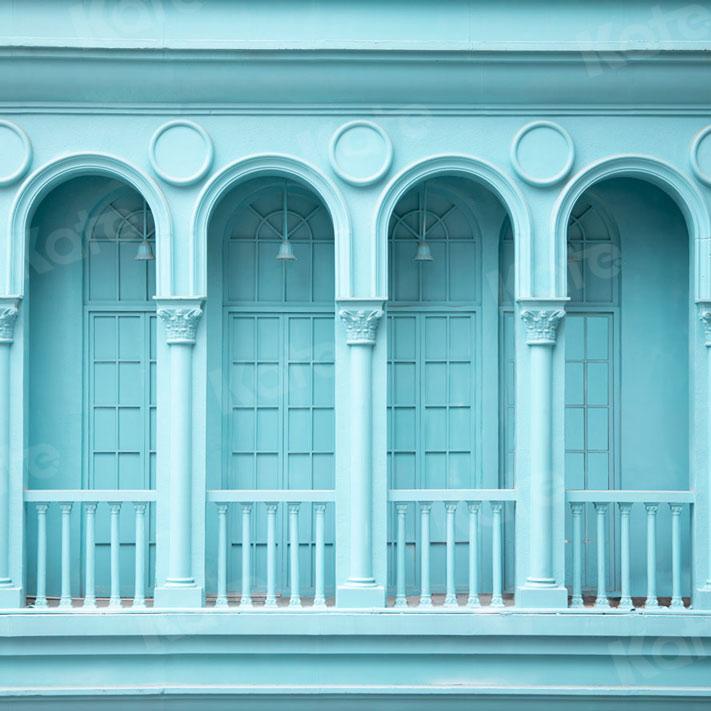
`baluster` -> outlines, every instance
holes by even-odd
[[[595,602],[595,607],[600,608],[605,608],[610,607],[606,589],[606,559],[607,555],[606,544],[606,523],[608,507],[608,503],[599,503],[594,503],[596,514],[597,554],[597,594]]]
[[[619,605],[619,609],[633,609],[633,605],[631,597],[630,572],[630,519],[632,503],[619,503],[621,526],[621,596]]]
[[[227,590],[227,523],[228,503],[217,503],[218,523],[218,540],[217,563],[217,595],[215,603],[216,607],[228,607]]]
[[[60,608],[72,607],[71,586],[71,528],[70,530],[71,519],[72,503],[68,502],[64,502],[60,504],[61,516],[61,593],[59,605]]]
[[[503,607],[504,605],[502,594],[503,580],[502,555],[503,554],[502,543],[502,522],[503,502],[491,502],[492,520],[492,597],[490,603],[491,607]]]
[[[252,608],[251,587],[251,521],[252,503],[243,503],[241,507],[242,515],[242,590],[241,594],[240,607]]]
[[[95,516],[97,507],[97,503],[92,502],[85,504],[85,547],[86,551],[85,574],[85,596],[83,606],[87,608],[96,608],[95,585]]]
[[[477,608],[481,606],[479,595],[479,530],[480,502],[468,502],[468,509],[469,516],[468,539],[469,571],[469,591],[468,595],[467,606],[471,608]]]
[[[121,507],[121,502],[111,502],[110,507],[110,576],[111,574],[109,607],[121,607],[120,588],[120,555],[119,518]]]
[[[445,607],[458,607],[455,585],[455,519],[458,502],[445,502],[446,516],[446,592],[444,604]]]
[[[406,570],[405,563],[406,541],[406,516],[408,505],[405,503],[396,503],[397,521],[397,541],[396,594],[395,607],[402,608],[407,607],[406,588]]]
[[[421,536],[421,593],[419,603],[421,607],[430,607],[432,604],[432,598],[430,588],[430,522],[431,502],[420,502]]]
[[[135,514],[135,580],[133,608],[145,608],[145,549],[146,545],[145,536],[145,516],[147,505],[145,502],[134,502]]]
[[[645,609],[653,609],[659,607],[656,592],[656,519],[658,508],[658,504],[654,503],[645,503],[647,515],[647,597],[645,601]]]
[[[323,503],[316,503],[315,507],[315,590],[313,607],[318,608],[326,608],[324,589],[325,581],[325,517],[326,505]]]
[[[581,502],[574,502],[570,504],[572,520],[572,584],[572,590],[571,607],[576,608],[581,608],[584,604],[582,594],[582,516],[585,505]]]
[[[670,604],[671,608],[683,609],[684,605],[681,595],[681,535],[680,520],[682,509],[682,504],[670,504],[672,519],[672,596]]]
[[[47,553],[47,512],[49,507],[47,503],[36,503],[37,521],[37,588],[34,608],[47,608],[46,587]]]
[[[301,607],[299,572],[299,537],[298,528],[300,503],[289,503],[288,509],[289,515],[290,561],[290,594],[289,607]]]
[[[266,503],[267,517],[267,588],[265,602],[265,608],[272,608],[277,607],[276,596],[276,515],[278,508],[278,503]]]

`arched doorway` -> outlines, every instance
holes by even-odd
[[[210,222],[208,244],[208,279],[211,293],[206,306],[208,322],[208,488],[288,491],[334,488],[335,425],[334,380],[334,230],[329,213],[320,197],[300,181],[275,176],[252,179],[236,186],[221,199]],[[265,593],[267,557],[267,502],[258,501],[250,511],[252,584],[257,599]],[[311,596],[314,589],[314,506],[303,504],[298,512],[300,593]],[[227,588],[231,593],[240,587],[242,530],[236,505],[230,511],[227,553]],[[277,518],[277,588],[286,598],[289,575],[287,506],[280,506]],[[333,512],[326,512],[326,580],[333,580]],[[214,547],[208,547],[208,571],[215,571]]]
[[[28,351],[28,485],[29,489],[141,490],[155,487],[156,355],[154,229],[152,212],[136,189],[118,180],[100,176],[82,176],[51,189],[34,211],[28,241],[26,312],[29,322]],[[118,521],[118,567],[121,581],[117,591],[123,596],[134,595],[134,506],[122,504]],[[95,514],[95,596],[106,597],[111,591],[111,537],[107,504],[100,504]],[[71,595],[85,594],[86,537],[86,506],[74,503],[71,513]],[[48,529],[51,533],[47,573],[47,592],[50,597],[60,594],[59,507],[53,503],[48,509]],[[154,528],[152,511],[147,520],[146,593],[153,587]],[[36,585],[36,531],[30,526],[28,540],[29,591]]]

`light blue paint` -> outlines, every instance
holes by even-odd
[[[502,3],[284,3],[145,3],[133,14],[124,2],[79,2],[67,9],[39,1],[0,6],[0,215],[0,607],[2,614],[0,694],[9,698],[35,685],[40,663],[49,704],[92,703],[161,690],[171,702],[270,708],[285,705],[387,708],[455,706],[619,708],[630,703],[699,706],[709,697],[707,612],[711,605],[711,465],[709,461],[711,338],[709,8],[674,1],[576,4],[537,0],[514,10]],[[145,231],[157,260],[135,261]],[[87,609],[69,610],[72,595]]]

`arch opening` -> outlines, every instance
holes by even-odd
[[[231,489],[286,490],[332,489],[334,485],[335,451],[335,364],[334,341],[335,289],[335,235],[330,213],[322,198],[302,181],[280,173],[241,181],[225,193],[215,207],[208,229],[208,278],[211,296],[206,303],[209,378],[207,424],[209,488]],[[301,563],[301,594],[314,594],[315,572],[311,556],[306,554],[314,544],[314,506],[303,503],[298,514],[305,554]],[[267,561],[265,504],[256,504],[252,514],[255,593],[263,593]],[[286,505],[277,508],[277,588],[288,588],[288,511]],[[331,505],[325,512],[325,564],[326,594],[332,594],[334,570],[334,519]],[[238,587],[240,568],[230,554],[228,569],[228,587]],[[228,551],[241,544],[241,530],[231,528]],[[217,571],[213,547],[207,549],[207,573]]]

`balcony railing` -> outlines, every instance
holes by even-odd
[[[248,610],[329,609],[335,605],[336,502],[334,490],[218,490],[207,491],[206,572],[208,607]],[[387,605],[399,609],[491,609],[514,606],[515,523],[519,492],[515,489],[392,489],[388,494],[390,530],[388,541],[389,593]],[[157,495],[155,490],[29,490],[25,492],[27,543],[29,547],[28,603],[34,609],[91,610],[104,607],[115,610],[151,608],[154,565],[152,530]],[[567,490],[567,556],[566,567],[571,607],[629,610],[670,608],[681,611],[690,606],[694,496],[693,491]]]
[[[504,559],[506,551],[513,551],[513,524],[515,509],[516,491],[503,489],[425,489],[411,490],[395,489],[390,491],[389,498],[394,511],[395,571],[395,592],[393,604],[398,608],[414,607],[427,608],[437,605],[454,609],[462,605],[471,609],[480,608],[483,602],[491,608],[504,607]],[[444,531],[445,561],[444,570],[432,571],[431,550],[435,542],[431,533],[431,518],[436,506],[444,509]],[[414,544],[419,550],[419,560],[411,568],[411,575],[419,580],[418,595],[408,595],[408,568],[406,560],[406,548]],[[457,583],[457,549],[466,548],[466,565],[468,574],[465,589]],[[482,556],[482,535],[484,527],[490,530],[490,555]],[[482,565],[488,563],[491,585],[487,590],[482,585]],[[444,572],[444,589],[433,591],[432,581],[441,579]],[[412,529],[416,531],[419,519],[419,535],[407,537],[408,517]]]
[[[40,609],[52,608],[65,609],[76,607],[91,609],[101,606],[118,609],[127,606],[137,609],[146,608],[148,562],[147,520],[150,520],[150,507],[156,500],[156,492],[152,490],[27,490],[25,496],[28,520],[34,510],[36,522],[36,580],[32,607]],[[121,597],[125,585],[126,566],[122,566],[121,547],[126,544],[126,526],[121,526],[121,515],[129,506],[133,511],[133,539],[131,543],[134,550],[133,581],[133,598]],[[76,557],[72,551],[72,520],[83,529],[83,592],[78,598],[72,594],[72,580]],[[109,532],[109,565],[104,578],[97,575],[96,557],[97,543],[97,517],[102,527],[108,522]],[[53,564],[59,559],[59,590],[48,589],[48,566]],[[47,524],[55,510],[61,515],[57,530]],[[97,594],[97,587],[110,591],[108,597],[101,599]]]
[[[685,608],[684,589],[690,589],[690,584],[685,585],[682,573],[684,565],[690,562],[683,557],[690,549],[694,494],[688,491],[573,490],[566,492],[570,513],[572,564],[571,607],[583,607],[586,602],[584,594],[584,522],[587,516],[595,532],[586,539],[595,541],[595,565],[590,567],[590,577],[595,584],[594,607],[603,609],[611,607],[611,598],[619,598],[615,605],[620,609],[632,609],[639,607],[649,610],[665,606],[680,610]],[[632,549],[646,549],[644,569],[646,589],[644,596],[632,588]],[[670,515],[670,535],[659,537],[659,515],[667,511]],[[612,595],[608,590],[608,579],[619,571],[619,595]],[[660,589],[658,579],[661,572],[671,572],[670,586]],[[671,566],[660,561],[660,549],[666,562],[671,557]],[[609,541],[614,531],[614,545]],[[633,541],[642,545],[633,547]]]
[[[336,585],[333,579],[333,511],[335,495],[333,490],[210,490],[207,497],[209,506],[213,506],[217,520],[217,537],[212,544],[216,546],[216,607],[227,607],[232,603],[248,609],[276,609],[286,604],[291,609],[304,607],[306,592],[313,608],[324,610],[327,606],[327,597]],[[232,579],[228,576],[232,562],[238,570]],[[234,547],[240,548],[237,559],[231,554]],[[233,578],[236,584],[233,590],[230,584]],[[230,536],[230,528],[234,529],[234,538]],[[234,521],[235,512],[240,521]]]

